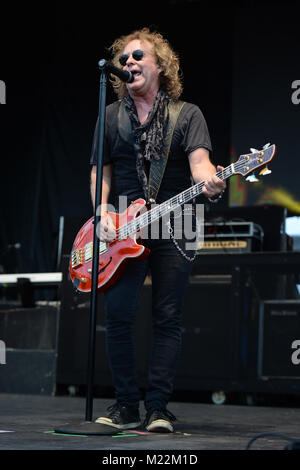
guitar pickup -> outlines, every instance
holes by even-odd
[[[93,242],[91,242],[86,245],[85,244],[84,253],[84,259],[85,263],[91,261],[93,256]],[[100,254],[105,253],[103,252],[107,251],[107,244],[104,242],[100,242],[99,246],[99,250]]]
[[[107,251],[107,246],[106,242],[100,242],[99,246],[99,250],[100,254],[101,254]]]
[[[85,262],[87,262],[91,260],[93,255],[93,242],[91,242],[86,245],[85,246],[84,250],[85,252],[84,254]]]

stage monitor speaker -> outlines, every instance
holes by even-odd
[[[300,379],[300,300],[270,300],[261,302],[259,316],[259,330],[258,353],[258,378],[287,378]]]

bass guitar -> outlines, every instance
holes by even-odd
[[[139,199],[135,201],[122,213],[108,212],[116,228],[117,237],[113,242],[107,243],[100,241],[99,250],[98,292],[103,292],[111,287],[120,277],[130,262],[147,257],[151,250],[138,243],[139,231],[203,193],[204,180],[190,187],[177,195],[147,211],[145,199]],[[85,223],[76,236],[71,253],[69,267],[70,277],[76,290],[85,293],[91,291],[93,249],[94,216]],[[266,165],[274,158],[276,151],[276,145],[266,144],[262,150],[250,149],[251,153],[241,155],[238,160],[217,173],[218,177],[224,180],[234,175],[241,175],[250,181],[255,178],[254,171],[263,167],[259,174],[263,175],[271,172]]]

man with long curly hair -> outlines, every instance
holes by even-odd
[[[206,122],[199,108],[192,104],[179,101],[182,91],[182,87],[178,57],[166,39],[159,33],[144,28],[116,40],[111,47],[113,64],[131,72],[134,78],[131,83],[124,83],[116,77],[112,81],[119,100],[107,106],[103,169],[100,241],[111,242],[116,238],[116,230],[106,208],[113,194],[115,207],[120,196],[126,196],[128,203],[143,197],[149,203],[161,203],[191,186],[191,176],[194,183],[205,181],[203,195],[212,201],[219,198],[225,187],[224,181],[216,176],[216,169],[210,160],[211,144]],[[145,426],[149,432],[173,432],[175,417],[167,408],[172,392],[181,345],[181,309],[195,253],[187,253],[181,241],[172,237],[144,239],[143,244],[151,250],[148,258],[130,263],[120,280],[105,293],[106,331],[106,344],[116,398],[116,403],[108,409],[107,416],[99,417],[95,422],[121,429],[133,429],[141,424],[139,409],[140,393],[136,375],[135,350],[133,328],[140,292],[149,269],[152,277],[152,318],[153,332],[152,347],[149,363],[148,383],[144,399],[146,411]],[[163,171],[154,202],[149,196],[149,191],[152,186],[150,167],[156,162]],[[95,200],[97,139],[98,128],[97,122],[92,153],[91,191],[93,203]],[[174,122],[169,144],[166,151],[167,129],[170,121]],[[168,158],[165,166],[160,164],[163,158]]]

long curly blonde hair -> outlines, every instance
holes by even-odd
[[[146,27],[140,30],[137,30],[127,35],[122,36],[114,41],[112,45],[109,48],[113,56],[112,61],[115,66],[119,67],[119,57],[121,56],[126,45],[133,40],[147,41],[152,44],[154,54],[158,64],[162,70],[160,77],[160,82],[169,97],[175,100],[179,98],[182,93],[183,88],[182,83],[182,75],[180,69],[178,56],[174,51],[167,40],[158,32],[151,32],[149,28]],[[112,85],[119,99],[123,99],[128,93],[126,85],[119,78],[115,76],[111,78]]]

